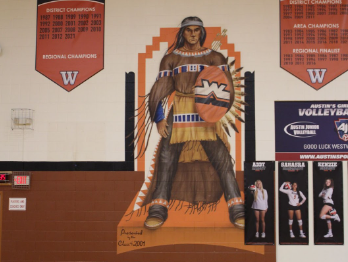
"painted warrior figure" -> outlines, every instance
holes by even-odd
[[[151,203],[145,225],[148,229],[156,229],[163,225],[168,216],[169,201],[173,200],[186,201],[195,205],[200,203],[207,204],[217,202],[223,194],[228,205],[229,219],[237,228],[244,228],[244,203],[235,177],[233,160],[229,152],[229,144],[224,130],[220,122],[210,123],[203,121],[197,112],[195,106],[194,88],[196,80],[201,71],[210,66],[215,66],[221,69],[226,76],[231,87],[230,94],[230,106],[234,100],[234,91],[232,78],[227,65],[227,59],[221,54],[203,46],[206,37],[206,33],[202,20],[197,17],[187,17],[182,21],[180,29],[173,44],[168,50],[174,50],[171,52],[167,51],[160,64],[160,72],[147,98],[148,100],[147,108],[151,121],[156,123],[158,132],[162,137],[156,155],[155,162],[154,175],[143,205]],[[175,91],[174,102],[166,119],[164,115],[162,103]]]

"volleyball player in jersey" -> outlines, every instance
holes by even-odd
[[[292,185],[292,189],[290,182],[284,182],[281,186],[279,190],[283,193],[287,194],[289,199],[288,206],[289,226],[290,236],[291,238],[295,238],[295,236],[292,230],[293,218],[295,213],[297,221],[299,226],[300,232],[299,237],[302,238],[306,238],[306,236],[303,231],[303,224],[301,216],[301,207],[306,200],[306,198],[302,192],[298,190],[298,186],[296,182],[295,181]]]
[[[335,221],[340,222],[340,220],[339,216],[334,208],[334,201],[332,200],[332,196],[334,187],[334,183],[333,179],[326,179],[322,190],[319,195],[323,200],[324,205],[321,210],[319,217],[327,221],[328,231],[328,233],[323,237],[326,238],[333,237],[331,220],[333,219]]]
[[[254,209],[254,212],[256,220],[256,232],[255,237],[259,239],[259,221],[261,220],[262,225],[262,229],[261,238],[265,238],[266,237],[265,230],[266,226],[265,219],[265,215],[267,211],[268,207],[268,195],[267,190],[263,188],[263,184],[261,180],[256,180],[255,183],[255,190],[251,190],[254,196],[254,200],[252,205],[251,208]]]

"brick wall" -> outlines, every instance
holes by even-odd
[[[15,190],[5,185],[0,189],[3,193],[2,224],[1,262],[16,261],[104,261],[130,262],[143,261],[154,262],[199,261],[229,261],[232,254],[238,256],[235,249],[216,246],[198,245],[174,245],[149,248],[117,255],[116,250],[117,236],[116,232],[118,224],[142,184],[144,176],[143,172],[39,172],[32,172],[31,190]],[[9,197],[23,197],[27,199],[27,211],[8,211]],[[267,247],[265,251],[275,253],[275,247]],[[261,261],[264,256],[253,254],[257,261]]]
[[[143,178],[143,172],[32,172],[31,190],[16,190],[3,186],[0,190],[3,191],[2,234],[1,248],[2,252],[2,261],[121,261],[116,256],[116,233],[117,225],[136,193],[140,189]],[[9,197],[27,197],[27,211],[8,211]]]

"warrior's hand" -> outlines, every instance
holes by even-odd
[[[170,126],[167,123],[166,119],[165,119],[161,120],[161,121],[157,123],[157,128],[158,132],[161,136],[165,138],[169,135],[168,133],[167,126]]]

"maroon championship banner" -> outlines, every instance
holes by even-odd
[[[104,28],[105,0],[96,0],[92,1],[88,0],[62,1],[42,0],[38,0],[37,17],[36,66],[36,70],[69,92],[104,68]]]
[[[348,0],[280,0],[280,39],[281,53],[280,55],[281,67],[317,90],[347,71],[348,67]]]

